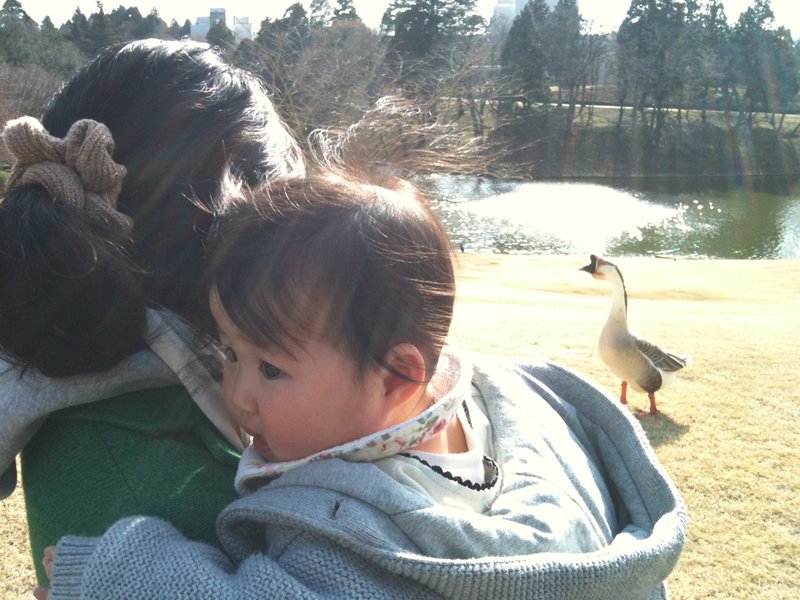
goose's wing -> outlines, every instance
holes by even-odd
[[[665,372],[677,371],[688,365],[688,360],[677,356],[664,350],[642,338],[634,337],[636,343],[637,349],[651,361],[655,367]]]

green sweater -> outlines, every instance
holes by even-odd
[[[45,547],[54,544],[64,535],[94,536],[100,534],[121,517],[132,515],[158,516],[170,522],[189,538],[215,544],[214,522],[221,509],[236,498],[233,482],[239,455],[218,432],[181,385],[129,393],[104,400],[55,412],[48,418],[22,452],[22,484],[25,495],[31,543],[39,584],[47,585],[40,558]]]

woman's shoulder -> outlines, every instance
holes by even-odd
[[[34,556],[40,556],[43,548],[54,543],[63,535],[98,535],[120,518],[135,514],[157,516],[169,521],[189,537],[215,543],[214,522],[219,511],[236,497],[232,483],[239,456],[205,417],[181,385],[133,391],[89,404],[61,410],[50,416],[22,451],[22,484],[26,497],[30,537]]]
[[[175,374],[152,352],[143,350],[127,358],[108,371],[62,378],[50,378],[35,369],[23,370],[0,359],[0,411],[3,415],[0,425],[0,467],[4,472],[47,417],[57,411],[108,399],[135,390],[148,390],[160,387],[176,385],[177,381]],[[4,484],[13,482],[4,478]],[[3,494],[8,486],[3,486]]]

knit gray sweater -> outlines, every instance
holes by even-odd
[[[639,425],[612,400],[577,376],[554,365],[484,365],[475,369],[473,380],[492,428],[491,453],[499,468],[499,494],[483,515],[435,505],[428,497],[394,481],[374,465],[332,459],[300,467],[223,509],[216,527],[225,552],[186,539],[164,521],[134,516],[119,522],[100,538],[65,538],[59,543],[53,568],[51,599],[84,598],[436,598],[666,598],[664,581],[677,562],[685,538],[686,514],[682,499],[656,459]],[[491,556],[475,556],[474,546],[500,549]],[[578,540],[582,552],[564,552]]]

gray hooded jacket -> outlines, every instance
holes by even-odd
[[[438,506],[426,497],[394,481],[374,465],[331,459],[303,466],[229,505],[218,518],[217,531],[226,553],[186,539],[164,521],[134,516],[119,522],[100,538],[65,538],[59,543],[53,567],[51,599],[82,598],[459,598],[584,598],[589,599],[666,598],[664,581],[677,562],[685,539],[686,513],[681,498],[657,460],[640,427],[618,404],[571,372],[550,364],[517,366],[500,364],[476,369],[472,380],[492,428],[491,452],[500,470],[499,491],[491,507],[482,514]],[[478,546],[499,548],[495,556],[473,556],[471,541],[480,539]],[[560,552],[564,539],[572,546],[577,538],[584,552]]]

